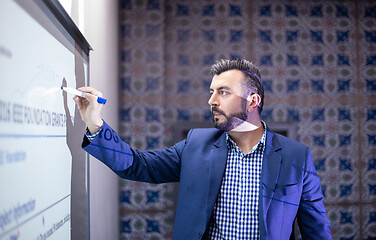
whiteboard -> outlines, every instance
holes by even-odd
[[[88,225],[88,190],[87,157],[79,145],[85,129],[71,96],[62,93],[60,88],[62,84],[75,88],[88,84],[88,51],[90,47],[84,40],[71,20],[56,1],[24,1],[2,0],[0,11],[0,176],[0,239],[71,239],[75,230],[77,239],[87,239]],[[74,222],[80,222],[83,227],[76,228]]]

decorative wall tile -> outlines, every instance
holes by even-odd
[[[125,214],[121,216],[120,229],[121,233],[120,235],[120,239],[125,240],[131,239],[134,240],[141,240],[148,239],[157,240],[172,239],[173,225],[174,214],[173,211],[165,211],[167,212],[153,213],[131,213]]]
[[[304,2],[304,7],[300,1],[254,1],[253,21],[255,25],[254,33],[256,34],[252,56],[256,59],[256,64],[261,66],[264,82],[267,97],[263,118],[268,121],[285,121],[296,125],[298,140],[311,147],[314,162],[321,181],[328,212],[332,214],[333,239],[366,239],[373,227],[360,227],[359,220],[363,225],[365,215],[359,215],[360,208],[367,202],[373,202],[376,191],[374,161],[375,151],[373,147],[375,132],[375,128],[373,107],[376,103],[374,90],[375,80],[374,59],[376,48],[373,35],[376,25],[376,20],[371,12],[376,4],[365,1],[329,1]],[[349,204],[351,211],[345,213],[344,208],[339,211],[336,204]],[[358,32],[362,38],[355,38]]]
[[[362,187],[363,194],[363,201],[376,201],[376,144],[374,140],[376,135],[376,121],[374,107],[364,104],[362,108],[362,119],[361,123],[362,129],[362,136],[361,140],[362,144],[358,147],[362,150],[358,154],[361,156],[363,165],[362,174],[363,189]]]
[[[174,189],[173,185],[167,184],[148,184],[139,182],[123,181],[121,185],[122,191],[120,195],[121,205],[123,211],[133,210],[138,210],[142,211],[147,210],[157,210],[162,211],[169,208],[172,209],[174,206],[174,201],[173,197],[175,189]]]
[[[376,237],[376,206],[374,205],[364,205],[362,208],[363,222],[362,220],[363,225],[364,239],[375,239]]]
[[[352,240],[361,239],[360,235],[359,212],[359,207],[355,206],[344,207],[326,206],[327,212],[327,216],[330,221],[332,226],[331,231],[333,239],[354,239]]]

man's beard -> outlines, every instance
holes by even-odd
[[[214,124],[214,127],[220,130],[226,131],[226,132],[230,131],[241,124],[245,121],[247,120],[246,107],[246,105],[247,101],[245,100],[243,101],[242,102],[242,107],[243,111],[235,113],[228,115],[226,114],[215,106],[212,107],[212,116]],[[218,118],[214,117],[213,111],[217,112],[223,115],[226,119],[224,122],[220,123]]]

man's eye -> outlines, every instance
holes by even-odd
[[[222,90],[220,93],[221,95],[225,96],[229,94],[229,92],[225,91]]]

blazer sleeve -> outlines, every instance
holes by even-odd
[[[312,159],[311,152],[309,148],[307,148],[307,153],[306,164],[303,175],[303,187],[300,205],[298,211],[297,217],[300,230],[303,240],[310,239],[314,240],[321,239],[325,240],[332,239],[330,232],[331,226],[326,214],[325,208],[323,202],[323,193],[322,195],[320,180],[316,172]]]
[[[96,158],[101,161],[120,177],[127,179],[145,182],[154,183],[174,182],[179,181],[181,160],[180,157],[185,145],[185,141],[180,142],[171,147],[160,150],[148,151],[139,151],[130,147],[126,142],[122,141],[116,132],[105,122],[104,123],[101,131],[91,143],[85,135],[82,144],[83,149]]]

